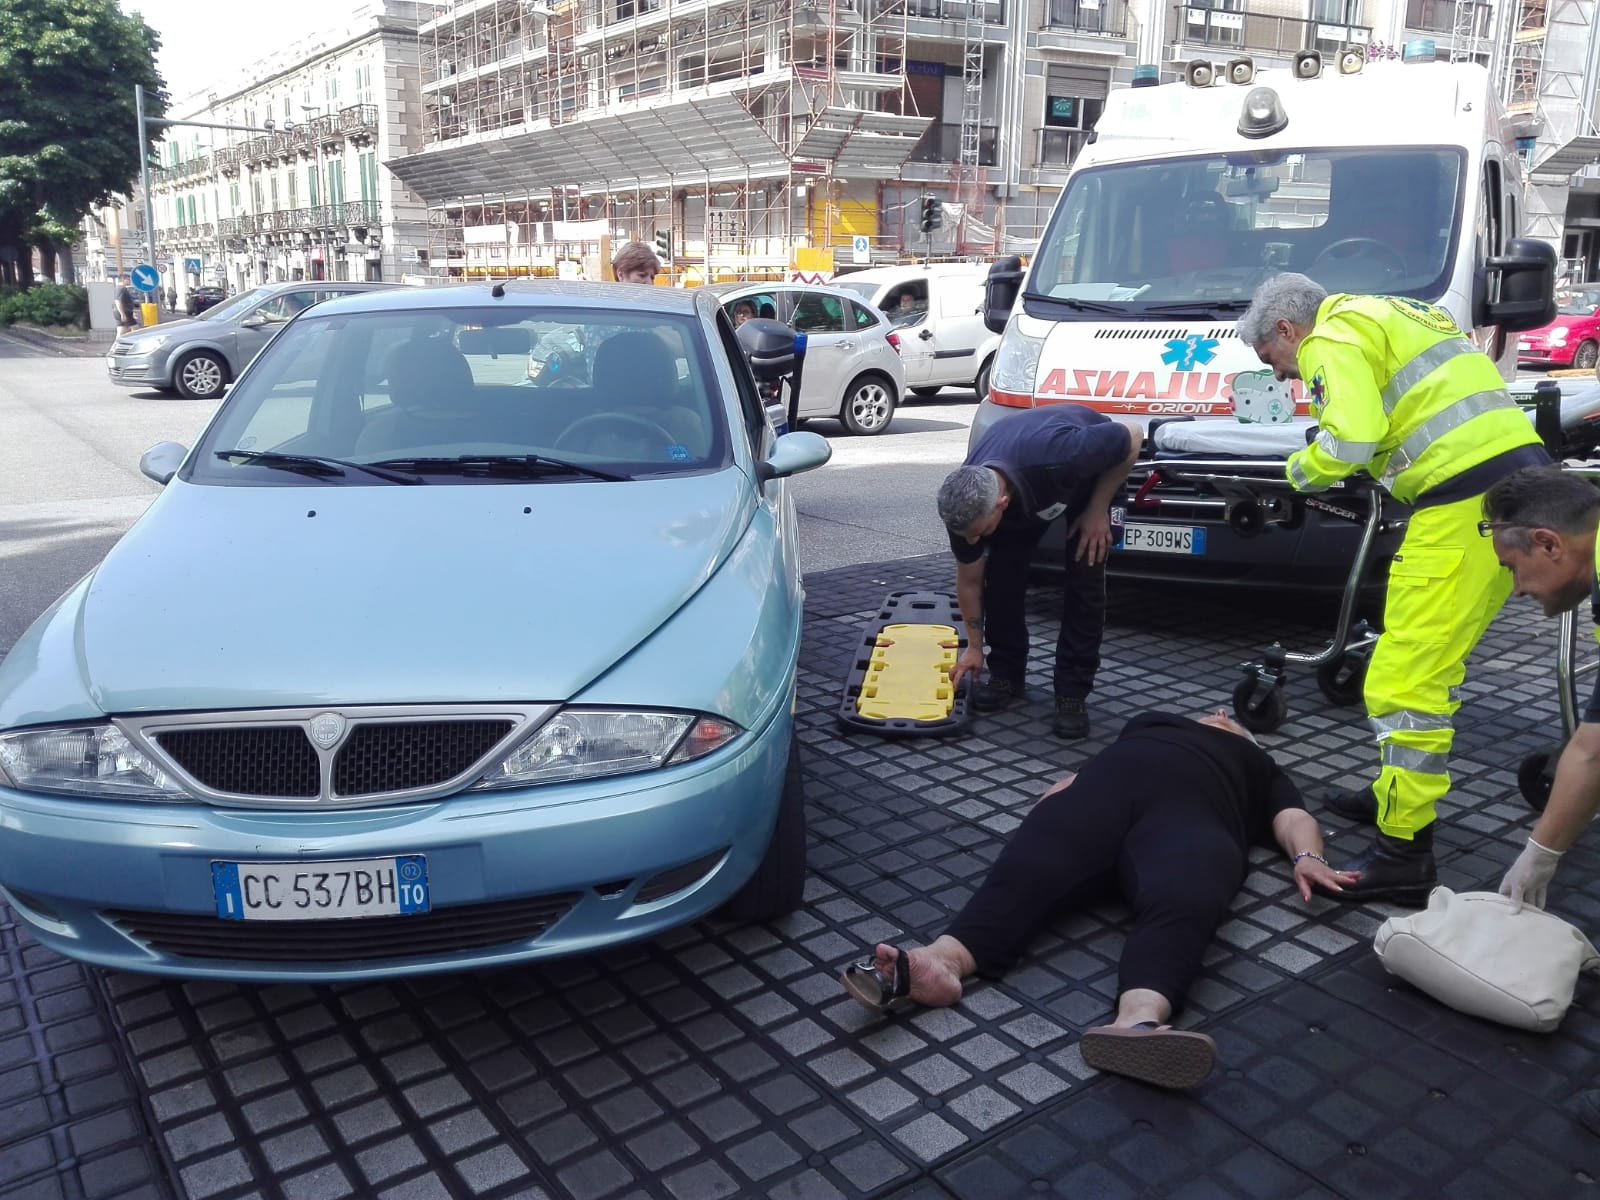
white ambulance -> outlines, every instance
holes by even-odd
[[[1111,415],[1252,424],[1311,425],[1300,383],[1277,384],[1233,329],[1261,282],[1281,270],[1306,273],[1334,292],[1381,293],[1415,298],[1445,307],[1511,378],[1517,357],[1516,331],[1542,319],[1553,287],[1553,251],[1523,238],[1521,167],[1484,68],[1435,62],[1367,62],[1353,49],[1326,64],[1312,51],[1296,57],[1292,68],[1256,72],[1249,60],[1189,64],[1184,82],[1113,91],[1092,139],[1077,159],[1025,277],[1016,258],[995,263],[989,278],[985,322],[1004,333],[972,434],[1022,408],[1061,402],[1082,403]],[[1323,586],[1342,585],[1360,530],[1355,524],[1312,511],[1294,528],[1255,537],[1229,525],[1220,504],[1167,488],[1130,511],[1112,572],[1146,577]],[[1064,538],[1058,528],[1045,537],[1040,561],[1060,560]],[[1283,428],[1278,446],[1304,445],[1304,429]],[[1193,433],[1222,433],[1226,427],[1196,424]]]

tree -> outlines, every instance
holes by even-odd
[[[155,61],[160,39],[138,14],[123,14],[115,0],[0,0],[0,282],[32,283],[32,250],[38,249],[45,271],[53,274],[59,244],[69,239],[90,207],[107,202],[113,193],[129,191],[147,144],[138,133],[134,85],[146,88],[146,116],[163,116],[167,98]]]

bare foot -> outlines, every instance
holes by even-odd
[[[947,959],[932,947],[918,947],[907,952],[910,970],[910,998],[917,1004],[928,1007],[941,1007],[953,1005],[959,1001],[963,991],[960,973]],[[893,945],[881,943],[876,946],[874,957],[875,968],[884,979],[893,979],[896,959],[899,952]]]

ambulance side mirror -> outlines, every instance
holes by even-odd
[[[986,280],[983,315],[985,327],[991,332],[1002,333],[1008,324],[1011,311],[1017,300],[1023,276],[1023,271],[1020,257],[1013,255],[996,260],[991,266]]]
[[[1516,332],[1543,327],[1555,319],[1557,307],[1554,292],[1556,257],[1554,247],[1538,239],[1518,238],[1508,241],[1506,255],[1489,258],[1485,265],[1486,273],[1499,275],[1498,299],[1481,302],[1482,319],[1475,322],[1480,325],[1495,325],[1507,332]]]

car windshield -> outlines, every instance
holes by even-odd
[[[1436,300],[1448,283],[1462,190],[1463,154],[1457,149],[1253,151],[1091,168],[1073,175],[1043,239],[1024,293],[1046,316],[1116,313],[1160,319],[1193,307],[1195,317],[1240,311],[1266,277],[1282,271],[1304,272],[1332,291],[1388,293]]]
[[[380,486],[401,482],[395,475],[422,475],[429,484],[624,479],[702,471],[722,465],[729,451],[721,392],[699,321],[685,315],[529,305],[511,309],[416,309],[322,316],[315,310],[285,328],[237,383],[206,433],[188,479],[209,483]],[[391,478],[361,468],[385,467]]]
[[[1559,314],[1569,316],[1592,316],[1600,306],[1600,290],[1591,290],[1564,295],[1558,292]]]
[[[850,291],[871,302],[879,286],[869,281],[853,281],[848,278],[841,279],[837,278],[832,281],[834,286]]]
[[[225,321],[252,308],[266,299],[272,293],[270,288],[262,287],[248,291],[211,307],[196,318],[200,320],[213,321]]]

